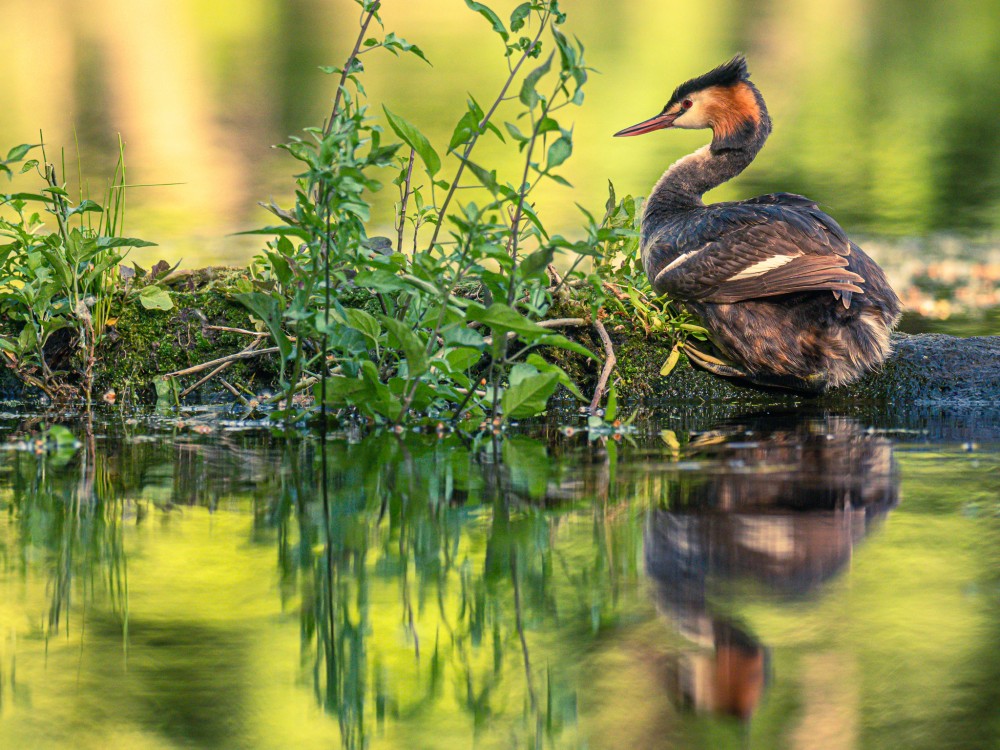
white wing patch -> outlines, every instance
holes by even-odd
[[[776,255],[761,261],[760,261],[744,269],[738,273],[730,277],[727,281],[732,281],[759,276],[770,271],[780,267],[790,262],[799,256]]]
[[[685,262],[690,258],[700,253],[701,249],[688,252],[681,255],[676,258],[659,272],[656,277],[658,277],[668,272]]]

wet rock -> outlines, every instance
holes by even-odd
[[[785,405],[805,400],[832,406],[862,402],[908,407],[917,404],[991,405],[1000,404],[1000,336],[962,338],[940,334],[895,334],[894,352],[881,370],[870,374],[856,383],[831,391],[816,399],[804,399],[800,396],[761,391],[755,388],[738,386],[683,363],[669,377],[663,378],[651,370],[623,384],[626,395],[646,397],[664,401],[737,402],[749,405],[771,403]],[[648,369],[656,365],[653,359]]]

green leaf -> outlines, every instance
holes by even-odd
[[[132,248],[157,246],[157,243],[150,242],[134,238],[114,237],[101,236],[97,238],[96,243],[97,247],[103,248],[126,247],[134,247]]]
[[[548,330],[525,317],[504,303],[494,302],[487,309],[477,304],[470,304],[466,313],[466,319],[483,323],[500,332],[512,331],[522,334],[547,334]]]
[[[170,406],[179,403],[179,385],[176,378],[170,378],[163,376],[157,376],[153,382],[157,398],[156,403],[157,407]]]
[[[87,212],[103,213],[103,208],[93,200],[87,199],[66,213],[68,217],[77,214],[81,214]]]
[[[548,151],[547,164],[547,169],[551,169],[560,165],[568,159],[572,152],[572,141],[564,135],[551,144]]]
[[[143,288],[139,294],[139,299],[140,303],[145,309],[158,310],[169,310],[173,307],[173,303],[170,294],[167,290],[155,285],[151,285]]]
[[[544,346],[552,346],[576,353],[595,361],[599,361],[599,357],[582,345],[560,334],[547,333],[547,334],[537,339],[535,343]]]
[[[480,348],[461,347],[450,350],[444,357],[451,374],[458,373],[464,373],[481,360],[483,355]]]
[[[282,328],[282,318],[284,310],[283,303],[280,299],[261,292],[236,293],[233,298],[245,306],[266,325],[279,350],[283,360],[287,360],[291,357],[294,347]]]
[[[478,129],[478,121],[473,112],[467,111],[461,117],[454,130],[448,146],[449,151],[455,150],[460,145],[466,143],[469,139]]]
[[[408,377],[413,378],[418,377],[428,370],[428,364],[424,342],[405,324],[393,318],[384,315],[380,317],[390,335],[390,342],[395,341],[397,346],[401,348],[408,365]]]
[[[482,335],[474,329],[469,328],[463,324],[459,323],[455,323],[441,329],[441,335],[447,345],[452,346],[472,347],[481,350],[485,347],[485,342]]]
[[[509,122],[505,122],[504,125],[507,130],[514,139],[520,143],[525,143],[530,139],[525,135],[513,124]]]
[[[519,97],[520,101],[531,109],[539,102],[539,97],[535,89],[538,82],[550,69],[552,58],[551,53],[544,63],[527,75],[523,81]]]
[[[680,354],[679,344],[675,344],[660,370],[660,375],[665,377],[670,374],[678,363]]]
[[[531,2],[524,2],[517,6],[511,14],[510,25],[510,31],[518,31],[525,25],[525,21],[531,10]]]
[[[370,387],[363,378],[350,378],[336,375],[328,376],[324,387],[323,382],[317,382],[314,386],[314,394],[317,402],[322,403],[325,395],[326,405],[337,406],[352,403],[355,397],[368,392]]]
[[[558,374],[551,372],[539,373],[532,365],[520,364],[513,367],[509,376],[510,384],[500,400],[505,418],[517,418],[533,416],[544,410],[548,400],[559,384]]]
[[[481,3],[470,0],[466,0],[466,5],[472,10],[477,12],[489,21],[494,31],[500,35],[504,41],[508,41],[509,35],[502,21],[492,9]]]
[[[438,172],[441,166],[440,158],[426,137],[414,126],[403,118],[393,113],[383,105],[383,109],[390,125],[394,132],[416,152],[424,163],[428,172],[432,176]]]
[[[344,310],[344,316],[348,325],[357,330],[364,335],[366,339],[370,341],[372,345],[377,347],[379,339],[382,329],[375,317],[361,309],[348,308]]]
[[[493,193],[496,193],[499,188],[496,178],[496,170],[489,170],[489,171],[469,160],[465,160],[466,166],[483,185],[485,187]]]
[[[578,399],[582,401],[587,400],[577,385],[567,373],[559,366],[549,362],[540,355],[533,352],[526,357],[526,363],[534,366],[541,372],[551,372],[556,374],[560,384],[566,388]]]
[[[21,144],[10,149],[5,160],[7,162],[16,162],[21,160],[31,149],[35,148],[40,144]]]
[[[616,386],[613,382],[609,388],[607,404],[605,410],[605,420],[608,422],[612,422],[616,419],[618,407]]]
[[[525,257],[521,262],[518,269],[522,277],[526,278],[544,271],[548,265],[552,262],[555,250],[554,246],[546,246]]]

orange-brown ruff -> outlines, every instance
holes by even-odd
[[[900,303],[881,270],[812,199],[781,192],[736,202],[703,204],[702,194],[741,173],[756,156],[771,131],[771,122],[762,96],[750,80],[742,55],[678,87],[660,114],[616,134],[623,137],[665,128],[712,129],[712,142],[673,164],[657,183],[647,201],[642,224],[642,259],[654,289],[682,303],[706,325],[717,352],[685,346],[691,361],[715,374],[761,385],[815,393],[848,383],[881,364],[890,352],[890,333],[899,317]]]

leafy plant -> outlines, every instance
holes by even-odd
[[[8,210],[0,216],[0,313],[17,330],[0,332],[0,348],[7,363],[25,383],[38,387],[54,401],[67,401],[77,396],[81,387],[89,406],[97,352],[107,325],[115,316],[115,306],[122,303],[132,287],[121,282],[118,267],[130,248],[155,244],[123,235],[125,196],[125,169],[123,149],[119,149],[119,160],[102,205],[85,196],[82,185],[75,204],[54,165],[47,160],[44,144],[22,144],[10,150],[0,168],[11,179],[16,167],[20,174],[35,172],[45,185],[37,192],[0,193],[0,207]],[[135,290],[142,305],[169,309],[168,293],[154,285]],[[25,159],[37,148],[42,159]],[[70,356],[61,356],[52,350],[70,351]],[[55,222],[50,230],[44,219]],[[66,174],[64,161],[60,173]]]
[[[385,130],[370,116],[362,81],[364,53],[380,48],[425,58],[419,48],[393,33],[369,37],[368,28],[382,25],[378,0],[357,0],[361,12],[359,36],[344,65],[323,70],[339,77],[332,112],[323,127],[311,128],[282,147],[305,167],[296,180],[296,202],[290,209],[266,206],[284,223],[256,231],[274,236],[256,262],[256,281],[236,295],[270,332],[282,356],[283,415],[292,420],[304,414],[291,406],[293,392],[311,386],[321,410],[397,425],[412,419],[507,419],[539,414],[560,383],[573,383],[563,370],[539,356],[535,350],[555,346],[593,357],[586,349],[554,331],[544,318],[552,303],[547,268],[558,252],[593,256],[595,244],[550,235],[532,204],[531,196],[542,179],[569,184],[557,171],[572,154],[572,129],[555,119],[565,107],[581,104],[588,72],[581,43],[569,40],[558,27],[566,20],[556,0],[535,0],[518,5],[507,24],[487,5],[467,0],[468,7],[486,19],[501,43],[510,74],[487,108],[470,96],[442,155],[414,124],[387,106],[381,107],[390,131],[403,142],[385,142]],[[384,186],[374,175],[391,166],[398,193],[396,239],[368,237],[369,196]],[[519,183],[504,182],[472,159],[479,141],[494,137],[519,153],[523,164]],[[500,129],[496,121],[499,106],[517,91],[518,113]],[[453,165],[451,178],[440,177],[448,164]]]

